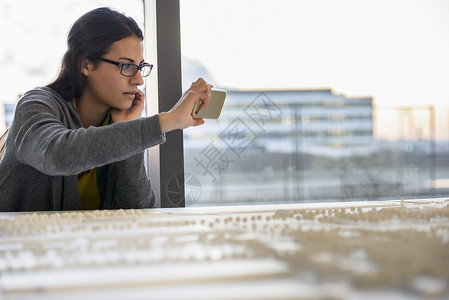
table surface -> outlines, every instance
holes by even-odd
[[[0,299],[228,299],[380,299],[449,299],[449,198],[355,202],[340,202],[269,205],[173,208],[169,209],[51,212],[0,213]]]

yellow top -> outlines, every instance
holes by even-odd
[[[93,168],[93,169],[83,172],[78,175],[78,185],[82,209],[89,210],[99,209],[101,206],[101,200],[97,183],[97,168]],[[105,126],[108,124],[110,116],[110,112],[109,111],[106,117],[101,126]],[[73,103],[76,110],[76,102],[74,98]]]

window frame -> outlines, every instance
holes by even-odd
[[[182,95],[181,43],[180,26],[180,7],[179,0],[144,0],[145,20],[145,54],[149,61],[155,64],[153,77],[149,79],[146,86],[147,104],[147,115],[153,115],[168,111],[174,106]],[[173,207],[185,207],[184,170],[184,155],[183,130],[176,130],[166,134],[166,142],[148,150],[148,171],[156,196],[156,207],[168,208]]]

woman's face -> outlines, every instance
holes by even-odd
[[[119,66],[103,61],[98,61],[95,69],[93,63],[88,63],[88,74],[85,89],[83,96],[87,96],[98,104],[119,109],[129,109],[135,97],[135,93],[138,91],[138,87],[144,83],[139,70],[133,77],[128,77],[121,75]],[[113,43],[110,47],[108,52],[102,56],[102,58],[121,63],[130,63],[138,65],[143,61],[143,46],[141,40],[136,37],[131,36]]]

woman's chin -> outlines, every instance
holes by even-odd
[[[111,108],[119,110],[127,110],[131,108],[132,106],[132,102],[130,103],[120,103],[120,105],[111,106]]]

